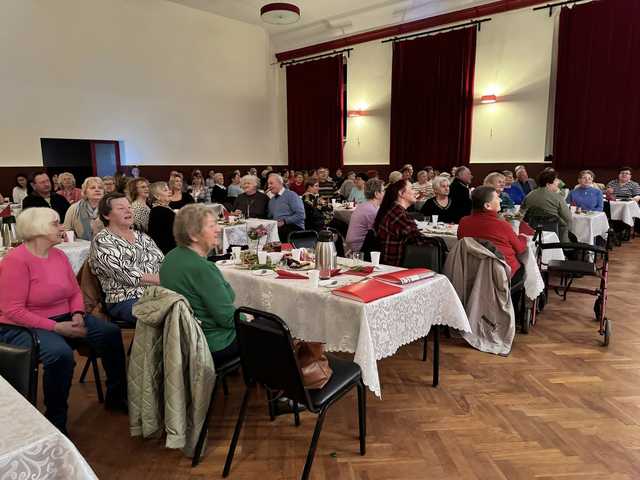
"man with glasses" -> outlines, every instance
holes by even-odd
[[[619,179],[610,181],[607,185],[608,192],[613,194],[618,199],[632,199],[638,203],[640,200],[640,185],[636,182],[631,180],[632,174],[631,168],[626,166],[619,169],[618,178]]]

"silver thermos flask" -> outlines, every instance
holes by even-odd
[[[333,233],[327,229],[319,232],[318,240],[315,251],[316,267],[319,271],[319,275],[320,279],[329,279],[331,275],[331,271],[337,267],[337,253],[333,238]]]
[[[2,245],[7,248],[15,247],[19,244],[16,230],[16,221],[14,216],[9,216],[2,219],[1,235],[2,239]]]

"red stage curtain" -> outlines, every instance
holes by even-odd
[[[332,172],[343,164],[342,121],[343,103],[342,99],[343,81],[343,56],[338,56],[287,66],[287,116],[288,138],[288,164],[291,169],[308,169],[323,166],[328,167]]]
[[[637,90],[640,83],[640,2],[635,0],[603,0],[562,9],[560,21],[554,135],[554,162],[557,169],[611,167],[625,165],[640,166],[640,96]]]
[[[427,164],[440,169],[469,164],[471,134],[476,41],[476,28],[466,28],[440,34],[394,43],[392,81],[390,159],[392,168],[397,169],[407,162],[419,167]]]

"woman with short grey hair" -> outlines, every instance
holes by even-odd
[[[443,176],[438,176],[433,179],[432,184],[435,196],[427,200],[421,209],[421,213],[426,216],[432,217],[437,214],[439,222],[450,223],[456,223],[458,214],[457,210],[452,198],[449,195],[449,187],[450,183],[448,178]]]
[[[269,199],[267,195],[262,192],[258,191],[259,180],[256,176],[250,175],[245,175],[241,180],[241,186],[244,192],[236,197],[232,208],[235,214],[242,214],[248,218],[255,218],[266,219],[268,215],[268,205]]]

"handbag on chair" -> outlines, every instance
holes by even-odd
[[[332,376],[333,372],[329,365],[328,359],[324,353],[323,343],[319,342],[307,342],[300,340],[294,340],[293,346],[301,371],[305,388],[312,389],[319,389],[325,386]]]

